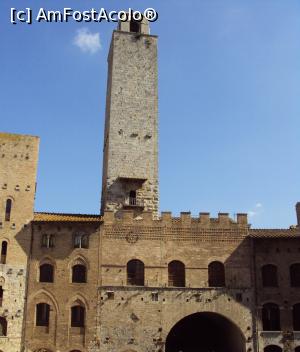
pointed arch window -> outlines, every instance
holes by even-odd
[[[40,270],[39,281],[41,282],[45,282],[52,283],[54,280],[54,269],[53,265],[46,263],[47,264],[43,264],[40,266]]]
[[[76,305],[72,307],[71,308],[71,327],[84,327],[85,325],[85,308],[81,305]]]
[[[223,263],[216,261],[212,262],[211,262],[208,267],[208,279],[209,287],[224,287],[225,285],[225,268]]]
[[[174,260],[168,264],[168,284],[169,286],[178,287],[185,287],[185,265],[180,261]]]
[[[40,303],[36,305],[36,326],[49,326],[50,307],[50,305],[45,303]]]
[[[6,201],[5,214],[5,221],[10,221],[11,217],[12,204],[12,200],[11,199],[7,199]]]
[[[72,282],[75,283],[85,283],[87,282],[86,277],[87,276],[86,271],[86,266],[82,264],[77,264],[72,267]]]

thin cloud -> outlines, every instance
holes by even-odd
[[[98,33],[92,33],[86,28],[82,28],[78,30],[77,31],[76,35],[73,41],[73,44],[77,46],[82,52],[93,54],[100,50],[102,46],[101,47],[100,34]]]
[[[257,204],[256,202],[254,209],[248,211],[249,218],[252,218],[256,216],[261,214],[263,211],[263,207],[262,203],[258,202]]]

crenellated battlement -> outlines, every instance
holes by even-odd
[[[153,218],[153,213],[150,211],[144,211],[138,216],[134,215],[137,214],[132,210],[123,210],[116,213],[110,210],[104,211],[104,225],[110,225],[114,224],[135,225],[156,226],[179,227],[215,228],[230,229],[241,228],[245,229],[250,227],[246,213],[240,213],[236,214],[236,221],[229,216],[229,213],[218,213],[218,218],[210,217],[210,213],[206,212],[200,212],[198,217],[193,217],[190,212],[181,212],[179,217],[174,217],[170,211],[161,212],[161,215],[157,219]]]

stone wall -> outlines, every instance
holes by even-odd
[[[39,140],[37,137],[11,134],[5,133],[0,133],[0,247],[5,240],[8,244],[5,264],[0,264],[0,285],[4,289],[2,306],[0,308],[0,315],[6,318],[7,322],[7,337],[0,337],[0,350],[14,352],[19,352],[22,348],[22,339],[24,334],[23,323],[24,316],[23,315],[26,295],[27,261],[30,250],[31,232],[30,222],[33,217],[33,211],[35,192]],[[12,203],[10,219],[5,219],[6,203],[7,199],[11,199]],[[3,257],[0,261],[3,263]]]
[[[108,76],[104,146],[102,205],[102,212],[106,209],[121,209],[130,190],[137,190],[137,200],[143,202],[144,210],[158,211],[158,142],[157,75],[157,37],[139,33],[134,33],[123,31],[113,31],[112,39],[108,61]]]
[[[33,238],[31,258],[29,267],[28,298],[26,325],[26,351],[31,352],[43,348],[53,351],[64,352],[74,350],[87,351],[88,346],[94,342],[97,323],[96,311],[97,307],[97,288],[99,284],[99,234],[98,223],[74,223],[70,221],[66,223],[49,223],[35,222],[33,228]],[[71,327],[71,307],[78,303],[85,307],[85,328]],[[46,303],[50,305],[49,327],[36,326],[36,307],[37,303]],[[47,262],[54,266],[54,282],[39,282],[39,266]],[[82,264],[86,266],[87,272],[87,283],[72,283],[72,267],[77,264]],[[74,236],[80,233],[88,235],[88,248],[74,248]],[[54,238],[54,248],[41,247],[43,234],[52,234]]]

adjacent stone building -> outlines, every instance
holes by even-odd
[[[300,204],[297,205],[298,225],[285,229],[252,229],[248,223],[246,214],[238,214],[234,220],[226,213],[219,213],[217,218],[212,218],[207,212],[193,218],[189,212],[183,212],[176,218],[169,212],[158,213],[158,145],[157,80],[157,37],[149,34],[148,22],[122,22],[113,34],[108,59],[108,76],[105,127],[101,211],[99,215],[77,214],[38,213],[33,211],[38,153],[38,137],[0,133],[0,244],[1,248],[0,281],[0,352],[261,352],[300,351]]]

